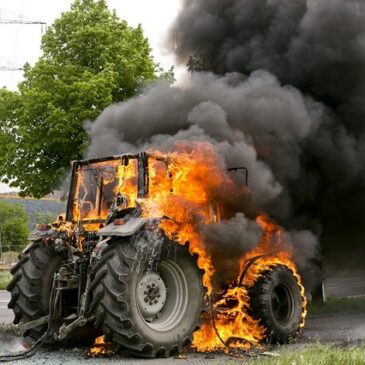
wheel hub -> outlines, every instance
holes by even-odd
[[[147,273],[142,276],[139,282],[137,288],[137,298],[140,311],[145,320],[151,320],[155,317],[159,315],[166,301],[167,289],[164,282],[161,277],[158,273]]]
[[[271,299],[271,305],[275,318],[280,322],[284,323],[289,320],[293,312],[293,304],[294,300],[288,288],[284,285],[277,285],[274,289]]]

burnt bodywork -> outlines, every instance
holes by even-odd
[[[105,225],[111,224],[115,219],[120,218],[131,219],[139,224],[127,223],[124,235],[133,234],[135,230],[141,228],[141,224],[149,219],[137,219],[142,214],[137,200],[147,198],[149,191],[149,172],[148,163],[150,158],[163,162],[168,169],[168,159],[164,157],[151,155],[146,152],[136,154],[128,154],[88,160],[72,161],[72,169],[70,189],[65,217],[60,216],[57,222],[47,225],[38,225],[36,229],[32,231],[29,237],[30,242],[41,240],[53,240],[59,237],[63,239],[67,238],[73,241],[79,239],[98,240],[100,236],[122,231],[121,226],[114,230],[104,229]],[[132,186],[135,190],[133,197],[121,196],[121,192],[115,189],[117,170],[119,166],[129,166],[135,164],[135,174],[132,178]],[[83,173],[89,181],[79,182]],[[109,175],[110,182],[105,184],[105,175]],[[127,207],[125,199],[129,200]],[[69,242],[75,245],[77,242]],[[26,250],[31,246],[27,245]]]
[[[160,192],[175,193],[179,192],[172,178],[180,178],[179,159],[158,153],[141,152],[137,154],[130,154],[73,162],[70,190],[66,214],[50,225],[40,225],[30,235],[30,243],[21,254],[19,263],[12,269],[13,279],[7,288],[13,294],[9,305],[16,315],[14,322],[23,335],[29,335],[38,343],[67,340],[80,337],[80,332],[85,329],[89,337],[93,331],[99,329],[105,334],[107,341],[112,341],[137,355],[146,357],[169,356],[180,351],[192,341],[194,332],[199,326],[202,314],[209,314],[206,290],[203,286],[203,271],[198,263],[200,252],[195,255],[189,249],[189,244],[178,244],[174,231],[165,234],[159,223],[178,224],[155,208]],[[265,279],[255,290],[255,296],[262,295],[254,312],[266,314],[274,299],[278,310],[266,318],[268,323],[279,316],[285,323],[277,328],[277,334],[271,338],[283,343],[296,334],[301,324],[305,300],[294,276],[288,269],[278,269],[275,274],[271,268],[266,270]],[[212,295],[223,298],[226,306],[238,305],[240,311],[245,308],[228,287],[210,295],[210,314],[214,323]],[[219,223],[221,218],[219,203],[213,198],[202,203],[207,223]],[[245,167],[228,168],[227,173],[235,172],[244,177],[244,183],[247,187],[248,171]],[[273,297],[273,293],[279,279],[283,282],[278,293]],[[243,278],[249,267],[249,262],[240,279],[238,287],[243,287]],[[219,312],[229,314],[232,308],[225,310],[222,305]],[[230,338],[225,343],[214,328],[224,346],[229,347]],[[273,290],[263,291],[270,280]],[[194,186],[186,184],[189,193]]]
[[[136,190],[136,198],[140,199],[147,198],[149,191],[149,160],[152,159],[164,162],[168,169],[168,158],[163,156],[157,156],[144,152],[136,154],[128,154],[103,158],[89,160],[75,161],[72,164],[72,174],[69,198],[68,199],[66,219],[68,222],[76,219],[73,208],[77,199],[78,190],[78,172],[84,170],[94,171],[98,169],[104,169],[111,166],[113,167],[124,166],[128,166],[133,163],[136,165],[136,180],[135,184]],[[97,193],[102,196],[104,194],[102,181],[103,177],[95,181],[99,190]],[[96,202],[99,206],[95,207],[99,214],[102,212],[102,199]],[[114,199],[117,197],[108,195],[108,198]],[[84,222],[82,223],[89,223],[89,221]],[[115,195],[119,195],[117,191]]]
[[[168,158],[161,156],[155,156],[146,152],[135,154],[129,154],[89,160],[73,161],[72,166],[71,184],[68,200],[66,217],[60,216],[56,222],[48,225],[39,225],[29,236],[30,243],[23,251],[21,256],[25,256],[29,251],[40,243],[54,250],[54,254],[61,257],[61,262],[54,276],[51,289],[54,294],[49,314],[26,323],[19,322],[18,329],[20,333],[27,334],[32,328],[41,326],[52,321],[53,332],[50,337],[57,341],[64,340],[70,333],[94,320],[94,316],[90,313],[90,286],[93,267],[101,257],[104,249],[117,238],[133,236],[149,222],[151,227],[155,228],[160,218],[143,218],[139,200],[147,197],[149,193],[149,159],[153,159],[161,162],[168,171]],[[130,169],[129,185],[127,190],[119,181],[124,179],[119,169]]]
[[[161,170],[164,178],[172,178],[169,169],[169,157],[164,155],[143,152],[136,154],[128,154],[88,160],[74,161],[72,165],[71,181],[66,214],[50,225],[39,225],[29,236],[30,243],[22,252],[23,257],[40,243],[54,250],[54,254],[61,257],[61,262],[54,276],[51,290],[55,293],[52,302],[52,306],[48,315],[26,323],[19,322],[19,332],[26,333],[35,326],[50,322],[58,324],[53,329],[53,338],[58,341],[65,339],[73,330],[95,320],[90,310],[90,286],[93,268],[101,258],[105,249],[117,239],[131,237],[141,231],[155,230],[161,219],[169,219],[165,217],[150,217],[146,218],[142,216],[141,200],[147,198],[150,192],[150,182],[149,165],[152,160],[161,164]],[[220,216],[218,203],[209,207],[214,221]],[[248,171],[243,167],[228,169],[226,173],[243,171],[247,186]]]

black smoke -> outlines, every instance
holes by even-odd
[[[287,226],[309,228],[320,234],[325,258],[336,269],[348,270],[355,267],[362,268],[365,257],[363,246],[365,236],[363,226],[362,210],[365,205],[365,163],[364,159],[365,113],[365,2],[358,0],[185,0],[183,8],[173,26],[175,33],[175,51],[180,62],[187,62],[191,70],[210,71],[220,75],[233,72],[249,75],[257,70],[265,70],[274,75],[284,87],[293,87],[318,104],[324,112],[316,131],[299,143],[291,145],[292,151],[284,149],[282,158],[276,153],[262,151],[261,146],[273,147],[276,137],[268,140],[260,135],[253,136],[259,158],[268,163],[276,178],[285,186],[282,196],[286,195],[286,199],[278,199],[272,206]],[[294,168],[286,160],[285,152],[298,155],[297,164]],[[292,123],[291,119],[283,115],[281,124]],[[294,173],[288,180],[285,171]],[[271,124],[272,120],[268,118],[265,123]]]
[[[282,83],[292,85],[305,92],[332,105],[343,105],[349,101],[352,107],[361,104],[361,96],[364,92],[364,82],[365,74],[364,65],[365,3],[359,0],[196,0],[184,0],[184,6],[173,27],[177,33],[176,54],[185,62],[190,56],[200,61],[200,67],[218,74],[224,74],[228,72],[237,72],[248,74],[259,69],[264,69],[277,76]],[[340,110],[341,115],[349,117],[347,110]]]
[[[218,226],[205,227],[202,232],[208,239],[212,256],[221,259],[221,279],[225,281],[235,258],[256,245],[260,237],[259,229],[252,219],[261,212],[269,214],[288,230],[296,262],[309,283],[313,284],[317,276],[312,262],[319,259],[317,236],[321,239],[324,256],[337,268],[362,267],[364,260],[362,245],[364,237],[361,213],[365,203],[364,137],[365,133],[365,5],[361,0],[186,0],[173,26],[175,37],[175,52],[180,62],[187,63],[192,73],[190,82],[182,87],[171,87],[166,84],[158,84],[132,100],[109,107],[87,128],[90,138],[88,157],[136,151],[151,147],[166,151],[175,150],[177,141],[192,143],[202,141],[211,143],[221,158],[222,167],[245,166],[249,171],[249,194],[239,200],[229,191],[222,190],[222,198],[226,206],[230,207],[231,218]]]
[[[236,279],[239,276],[240,262],[232,258],[242,256],[257,245],[262,236],[262,232],[259,226],[253,221],[249,219],[242,213],[238,213],[229,220],[224,220],[220,223],[208,225],[202,227],[202,232],[206,246],[205,248],[209,253],[215,265],[216,274],[215,277],[218,282],[217,285],[221,282],[227,285],[231,284],[233,272]]]
[[[175,150],[177,142],[183,141],[188,147],[196,142],[209,142],[220,157],[222,169],[234,166],[245,166],[249,172],[249,191],[243,198],[223,186],[219,193],[219,200],[228,211],[230,219],[219,224],[203,228],[202,233],[206,238],[207,248],[217,265],[218,281],[227,282],[228,278],[236,277],[237,259],[259,242],[260,230],[256,223],[249,220],[261,213],[265,212],[277,218],[291,216],[292,199],[287,186],[301,174],[301,162],[302,144],[318,131],[319,126],[327,117],[327,110],[321,105],[292,87],[283,87],[274,76],[265,71],[256,71],[247,78],[235,72],[222,77],[209,73],[195,73],[190,84],[184,88],[172,87],[166,84],[160,84],[148,90],[141,96],[106,109],[93,124],[88,124],[88,131],[91,141],[88,153],[89,157],[110,155],[118,153],[134,152],[152,147],[165,152]],[[296,244],[301,245],[301,249],[293,249],[300,268],[304,268],[318,253],[315,249],[317,241],[313,233],[307,232],[304,236],[309,243],[292,240]]]

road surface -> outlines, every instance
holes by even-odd
[[[0,290],[0,323],[4,323],[8,324],[13,322],[14,317],[13,312],[8,309],[7,305],[10,299],[10,293],[6,291],[2,290]]]
[[[40,364],[55,365],[79,365],[84,363],[88,365],[115,365],[119,364],[132,365],[168,365],[172,364],[183,365],[189,364],[196,365],[249,364],[250,357],[246,357],[239,359],[222,354],[199,354],[188,350],[180,359],[171,358],[165,359],[150,359],[146,360],[133,358],[125,354],[114,355],[109,358],[103,358],[91,359],[86,357],[87,349],[74,348],[66,349],[61,349],[50,350],[42,349],[31,358],[27,359],[23,359],[17,364],[28,365],[36,365]],[[340,345],[349,345],[365,343],[365,313],[354,315],[342,315],[334,317],[321,317],[309,319],[303,332],[296,343],[288,345],[295,351],[297,351],[311,343],[324,342],[337,343]],[[22,343],[21,339],[13,336],[0,334],[0,354],[23,351]],[[280,352],[281,348],[270,348],[270,353],[273,354]],[[10,365],[16,363],[7,363]]]
[[[62,365],[66,363],[69,365],[78,365],[85,362],[89,365],[104,365],[115,364],[138,365],[166,365],[173,364],[214,365],[231,363],[231,360],[242,363],[246,363],[246,361],[233,358],[223,354],[198,354],[188,350],[182,359],[162,359],[146,360],[131,358],[124,354],[115,355],[110,358],[86,359],[87,348],[64,349],[60,349],[51,351],[47,350],[42,350],[33,357],[29,359],[23,359],[18,363],[24,365],[36,365],[40,364],[55,365]],[[308,343],[325,342],[339,343],[344,345],[351,344],[365,343],[365,307],[364,313],[344,315],[316,317],[308,319],[305,327],[296,344],[291,345],[294,351],[307,345]],[[12,335],[0,333],[0,354],[23,351],[22,339]],[[12,312],[7,309],[6,305],[10,297],[9,293],[0,290],[0,321],[10,323],[13,318]],[[274,348],[272,351],[277,352]]]

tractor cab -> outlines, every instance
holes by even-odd
[[[169,165],[167,156],[161,155],[156,155],[145,152],[135,154],[128,154],[88,160],[73,161],[70,192],[67,207],[66,221],[80,223],[88,231],[96,231],[117,215],[121,215],[133,212],[138,213],[139,202],[148,196],[151,190],[164,180],[171,177],[168,170]],[[150,177],[149,171],[152,163],[154,174]]]

